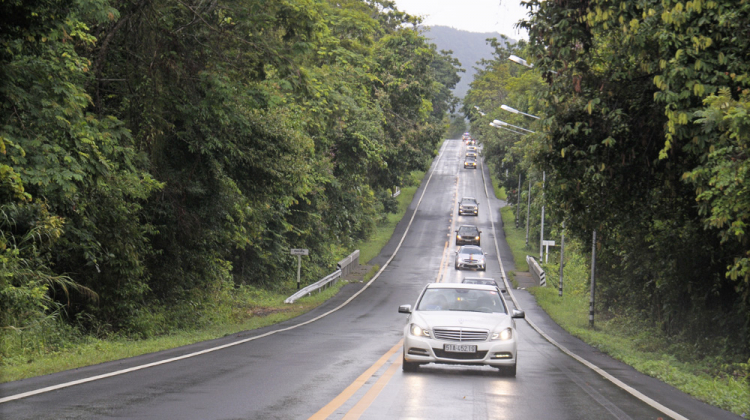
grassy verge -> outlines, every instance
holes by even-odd
[[[743,416],[750,415],[750,388],[745,377],[734,370],[701,360],[681,361],[674,355],[656,349],[668,349],[671,345],[658,331],[645,325],[636,319],[625,317],[614,317],[596,322],[596,328],[592,329],[588,324],[588,297],[584,294],[568,293],[561,300],[556,289],[549,288],[535,288],[531,290],[540,306],[560,325],[570,333],[607,354],[633,367],[637,370],[671,385],[707,403]]]
[[[637,370],[671,385],[707,403],[743,416],[750,416],[750,388],[747,375],[748,366],[741,364],[728,365],[704,360],[679,360],[677,356],[663,351],[673,345],[659,331],[646,325],[638,318],[608,314],[609,318],[597,321],[595,330],[588,327],[588,270],[586,258],[576,253],[574,247],[568,248],[566,242],[565,293],[562,299],[558,296],[557,288],[551,287],[538,287],[530,290],[539,304],[550,316],[557,323],[570,333],[607,354],[633,367]],[[524,256],[530,251],[525,244],[525,228],[515,229],[515,215],[511,207],[504,207],[501,211],[505,227],[506,238],[513,253],[517,270],[529,270]]]
[[[285,304],[284,300],[289,296],[280,294],[266,294],[264,298],[245,313],[243,319],[237,323],[216,325],[198,330],[190,331],[176,331],[171,334],[142,340],[119,338],[101,339],[87,337],[80,343],[59,351],[36,357],[28,362],[3,366],[0,376],[0,383],[67,370],[169,349],[202,341],[218,338],[239,332],[256,329],[284,321],[300,315],[318,306],[338,292],[345,282],[338,282],[337,284],[320,292],[301,299],[293,304]]]
[[[170,334],[142,340],[137,340],[118,337],[102,339],[91,337],[84,337],[79,343],[68,346],[64,349],[21,361],[2,361],[2,370],[0,370],[0,383],[53,373],[169,349],[222,337],[244,331],[252,330],[283,322],[312,310],[336,294],[346,282],[339,283],[323,291],[301,299],[291,305],[283,303],[289,294],[262,292],[262,298],[254,298],[240,304],[246,308],[234,317],[236,322],[219,324],[200,329],[187,331],[175,331]],[[412,176],[416,185],[411,187],[405,187],[397,198],[399,211],[395,214],[389,214],[385,223],[381,224],[372,238],[359,244],[361,261],[368,261],[377,255],[390,238],[397,224],[405,213],[425,172],[413,172]],[[376,274],[380,267],[373,266],[362,281],[367,282]]]
[[[398,211],[394,214],[388,214],[384,222],[379,224],[374,234],[366,241],[356,244],[355,248],[360,250],[360,261],[367,262],[379,254],[381,249],[385,246],[390,239],[394,231],[396,226],[403,217],[408,207],[412,201],[421,181],[425,175],[425,172],[420,172],[416,171],[411,174],[415,185],[402,188],[400,195],[396,198],[398,203]]]
[[[514,263],[517,271],[529,271],[525,256],[532,252],[531,247],[526,247],[526,235],[524,226],[515,229],[515,217],[514,208],[507,206],[500,209],[501,216],[503,221],[506,239],[513,253]]]

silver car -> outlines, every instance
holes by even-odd
[[[456,270],[469,269],[484,271],[486,270],[486,261],[485,254],[481,247],[473,245],[465,245],[458,248],[456,252],[454,267]]]
[[[459,216],[466,214],[478,216],[478,206],[479,204],[474,197],[463,197],[459,203],[459,207],[458,212]]]
[[[514,318],[525,318],[523,311],[510,310],[497,286],[454,283],[432,283],[427,285],[420,295],[413,311],[411,305],[401,305],[398,312],[409,314],[404,330],[403,359],[402,370],[410,372],[418,370],[419,365],[430,363],[469,365],[487,365],[498,368],[503,375],[515,376],[517,367],[517,336]]]

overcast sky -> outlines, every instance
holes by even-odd
[[[519,4],[521,0],[395,0],[398,9],[413,15],[423,16],[425,26],[447,26],[473,32],[497,32],[508,36],[513,39],[528,39],[527,32],[513,27],[516,22],[526,17],[527,10]]]

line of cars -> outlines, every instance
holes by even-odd
[[[416,372],[420,365],[429,364],[482,365],[497,368],[502,375],[515,376],[517,369],[517,337],[515,319],[524,318],[525,312],[509,308],[502,294],[507,292],[494,279],[482,277],[465,277],[461,283],[430,283],[423,289],[414,305],[400,305],[399,312],[409,315],[404,330],[404,340],[402,358],[402,369],[406,372]],[[454,266],[455,270],[471,270],[486,271],[486,254],[481,247],[481,231],[476,225],[461,225],[455,232],[456,252]],[[469,215],[478,216],[479,204],[474,197],[464,197],[459,201],[458,216]],[[463,167],[468,168],[467,163],[472,158],[476,169],[476,148],[474,148],[474,157],[467,156]],[[463,140],[474,146],[474,140],[465,132]]]
[[[464,166],[465,169],[477,169],[478,149],[476,146],[476,140],[472,138],[468,132],[467,132],[462,135],[462,140],[468,148],[465,153]]]

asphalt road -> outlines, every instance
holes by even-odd
[[[501,260],[505,271],[513,269],[509,250],[505,242],[497,210],[503,204],[491,194],[485,195],[486,168],[463,170],[463,144],[458,141],[446,141],[392,240],[374,262],[386,267],[371,284],[349,284],[334,298],[312,312],[279,325],[167,351],[0,385],[0,404],[0,418],[7,419],[381,419],[658,419],[662,418],[735,419],[739,417],[707,405],[611,359],[566,334],[536,306],[532,297],[523,290],[511,291],[530,322],[517,320],[519,363],[516,378],[500,376],[495,369],[480,367],[428,365],[411,374],[401,372],[401,340],[406,316],[397,312],[399,304],[413,304],[425,284],[436,281],[456,282],[466,275],[502,279]],[[482,231],[482,247],[489,253],[486,273],[456,272],[453,267],[453,231],[461,224],[476,224]],[[480,202],[479,217],[456,216],[456,201],[463,196],[475,196]],[[548,338],[612,375],[631,391],[625,390],[552,344]],[[82,382],[43,392],[38,390],[75,381]],[[25,392],[33,395],[13,399]]]

